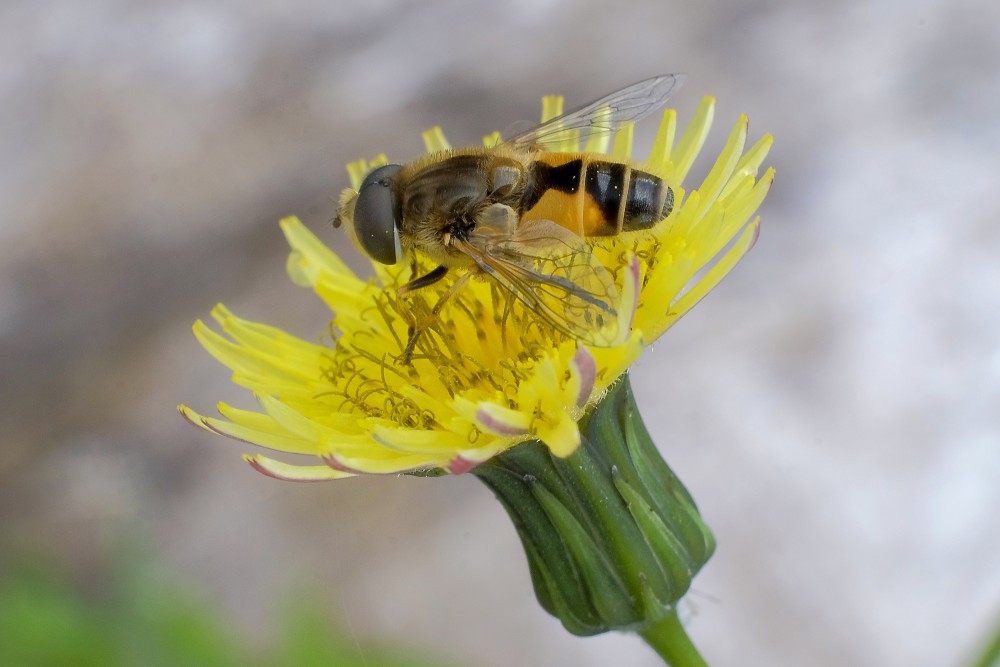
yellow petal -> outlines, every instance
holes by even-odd
[[[293,216],[281,219],[280,226],[296,258],[295,264],[296,272],[290,275],[297,284],[305,284],[312,287],[316,286],[318,274],[324,272],[341,280],[353,283],[360,283],[357,277],[337,255],[325,245],[310,231],[304,226],[298,218]]]
[[[624,123],[614,137],[613,143],[610,155],[619,159],[626,160],[631,157],[634,129],[634,123],[630,121]]]
[[[440,467],[446,463],[448,459],[423,455],[412,455],[404,456],[393,453],[387,457],[382,450],[372,450],[372,456],[363,457],[359,456],[347,456],[334,451],[322,458],[327,465],[336,470],[354,474],[398,474]]]
[[[654,172],[661,173],[665,171],[670,161],[676,130],[676,110],[668,108],[664,113],[648,158],[647,163]]]
[[[729,136],[726,144],[699,190],[702,198],[699,208],[694,214],[696,219],[700,219],[711,205],[715,202],[732,175],[741,156],[746,139],[748,120],[746,116],[742,116]]]
[[[673,157],[674,171],[672,176],[678,182],[683,181],[705,142],[713,121],[715,98],[707,95],[702,100],[691,121],[679,141]]]
[[[563,96],[555,95],[545,95],[542,100],[542,109],[541,122],[543,123],[562,115],[564,102]]]
[[[738,178],[747,176],[756,177],[758,170],[764,159],[767,155],[773,143],[773,137],[769,134],[765,134],[762,138],[755,143],[742,157],[736,167],[734,177],[730,184],[722,193],[721,198],[727,198],[729,188]]]
[[[423,139],[428,153],[433,153],[450,150],[451,146],[447,140],[440,126],[435,126],[423,132]]]
[[[652,329],[651,334],[654,338],[689,310],[720,282],[755,243],[759,229],[758,220],[751,223],[732,247],[702,276],[700,280],[672,305],[670,309]]]
[[[540,422],[537,428],[536,437],[547,445],[554,455],[561,457],[566,457],[573,453],[580,444],[581,438],[577,422],[567,414],[563,412],[556,415],[551,415],[548,421]]]
[[[502,137],[499,131],[495,131],[483,137],[483,145],[486,147],[493,147],[499,145],[502,141]]]
[[[311,449],[307,443],[298,438],[281,431],[273,424],[270,430],[259,430],[239,425],[232,422],[203,416],[185,406],[181,405],[177,407],[182,416],[196,426],[205,430],[237,440],[278,451],[293,453],[310,453]]]
[[[448,431],[438,430],[426,430],[388,426],[384,424],[379,424],[371,426],[373,439],[382,446],[401,453],[410,454],[431,454],[439,457],[469,445],[469,437]]]

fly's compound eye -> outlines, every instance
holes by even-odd
[[[389,164],[378,168],[369,173],[361,184],[355,205],[353,217],[355,234],[363,250],[373,259],[383,264],[392,265],[400,261],[402,254],[399,233],[399,209],[392,185],[392,179],[401,169],[401,165]]]

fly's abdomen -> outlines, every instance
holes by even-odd
[[[523,208],[528,219],[537,218],[550,219],[582,236],[612,236],[625,232],[649,229],[669,215],[673,208],[674,192],[659,176],[631,167],[629,164],[596,159],[588,154],[554,165],[539,161],[534,164],[534,183]]]
[[[587,235],[602,236],[615,235],[625,231],[649,229],[669,214],[673,207],[673,191],[660,178],[650,173],[631,168],[628,164],[596,160],[584,161],[585,175],[585,206],[596,206],[600,211],[604,224],[587,231]]]

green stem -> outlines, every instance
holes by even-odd
[[[699,653],[685,631],[678,618],[675,611],[657,623],[639,633],[644,639],[670,667],[709,667]]]
[[[975,660],[971,663],[972,667],[996,667],[1000,666],[1000,625],[993,629],[992,635]]]

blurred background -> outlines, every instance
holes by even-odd
[[[986,638],[1000,609],[1000,242],[999,5],[975,1],[683,2],[316,2],[6,1],[0,5],[0,507],[0,603],[34,604],[24,565],[58,581],[88,610],[130,594],[137,570],[213,617],[222,634],[248,650],[280,643],[288,607],[308,598],[370,665],[386,664],[363,646],[388,643],[443,665],[657,665],[657,657],[634,635],[572,638],[536,604],[519,541],[502,508],[473,477],[353,479],[314,485],[281,483],[256,474],[238,456],[252,448],[193,429],[174,410],[180,401],[209,414],[217,400],[253,405],[191,335],[190,326],[220,300],[244,317],[278,325],[308,340],[320,340],[329,316],[318,299],[288,282],[278,218],[294,213],[361,271],[366,265],[330,222],[348,161],[381,153],[406,161],[422,152],[420,131],[440,123],[455,146],[539,114],[541,95],[561,92],[572,107],[650,75],[683,70],[690,80],[674,99],[683,123],[706,93],[717,97],[716,126],[703,154],[712,156],[742,112],[750,116],[750,141],[772,132],[777,180],[762,208],[761,242],[724,283],[641,359],[632,375],[651,433],[697,500],[720,545],[689,596],[683,618],[709,663],[721,665],[962,665]],[[637,154],[656,130],[652,120],[637,135]],[[707,168],[701,161],[688,183],[696,184]]]

